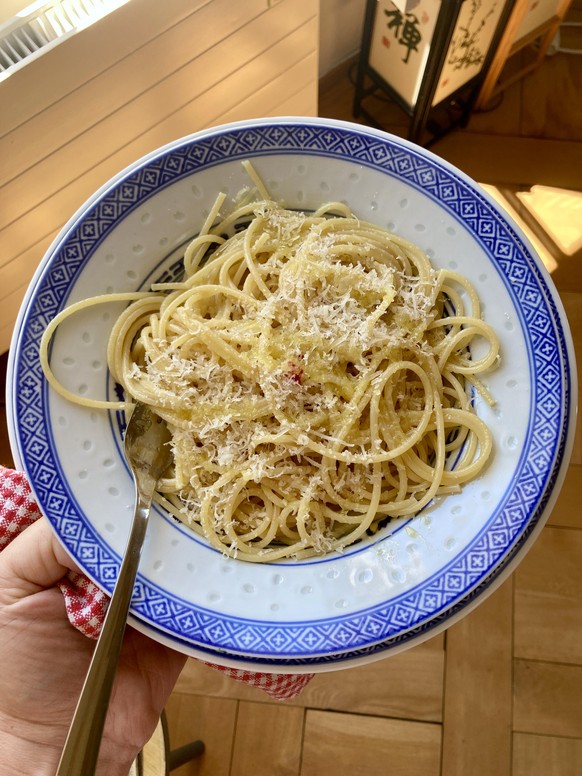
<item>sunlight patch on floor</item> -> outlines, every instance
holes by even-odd
[[[528,188],[512,187],[501,188],[490,185],[482,186],[514,220],[522,230],[550,273],[556,272],[559,267],[573,280],[580,277],[578,258],[582,258],[582,192],[536,184]]]
[[[488,184],[480,184],[483,189],[502,207],[521,229],[540,257],[546,268],[550,273],[554,272],[558,267],[558,263],[557,259],[541,240],[536,233],[537,230],[530,228],[519,212],[520,201],[517,208],[500,189],[495,186]]]
[[[547,234],[564,254],[571,256],[582,248],[582,192],[537,185],[526,191],[517,193],[517,197],[536,219]]]

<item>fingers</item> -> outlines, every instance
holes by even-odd
[[[57,582],[71,569],[77,570],[75,564],[62,547],[46,519],[43,516],[17,536],[0,554],[0,594],[2,602],[11,602],[53,586]]]

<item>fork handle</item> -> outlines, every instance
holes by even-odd
[[[153,493],[148,496],[141,495],[136,485],[135,509],[126,550],[98,640],[96,645],[61,756],[56,776],[92,776],[95,772],[112,688],[115,677],[136,576],[146,531]]]

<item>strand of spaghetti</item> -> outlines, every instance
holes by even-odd
[[[161,296],[153,294],[149,294],[143,298],[135,302],[120,315],[113,327],[108,341],[107,358],[110,371],[114,380],[122,384],[122,375],[133,371],[134,364],[139,360],[138,353],[138,346],[132,346],[136,337],[141,331],[141,341],[145,335],[145,327],[151,319],[152,314],[159,309]]]
[[[39,360],[45,376],[51,387],[61,396],[71,402],[95,409],[127,409],[132,405],[132,401],[124,401],[114,402],[83,397],[65,388],[55,375],[50,364],[49,353],[49,347],[56,330],[61,323],[71,316],[95,304],[100,304],[118,302],[135,302],[145,297],[150,298],[150,293],[131,292],[133,293],[116,293],[103,295],[87,300],[82,300],[72,304],[60,312],[49,322],[42,335],[39,347]]]
[[[434,409],[435,428],[437,435],[438,443],[435,447],[436,458],[431,471],[432,478],[424,481],[431,483],[425,491],[423,495],[413,504],[408,507],[401,507],[398,512],[399,516],[406,516],[415,514],[433,500],[440,488],[445,474],[445,452],[444,447],[445,429],[444,412],[440,402],[436,402]],[[409,450],[404,453],[402,457],[407,463],[414,460],[413,452]],[[408,468],[414,472],[414,466]]]
[[[186,250],[184,257],[184,268],[186,275],[192,275],[197,269],[205,251],[205,243],[204,238],[209,233],[211,228],[217,217],[226,197],[222,192],[217,197],[208,215],[203,224],[198,237],[192,241]]]
[[[462,425],[468,426],[478,439],[480,447],[480,454],[478,458],[473,460],[468,464],[449,471],[443,470],[440,474],[440,480],[444,485],[457,484],[471,480],[481,471],[491,450],[492,440],[490,431],[484,422],[474,414],[466,411],[449,408],[443,411],[443,420],[446,426],[451,427]],[[424,481],[431,477],[436,477],[435,467],[424,463],[410,451],[405,454],[410,457],[408,461],[410,468],[420,480]]]
[[[262,180],[249,160],[243,160],[242,165],[250,179],[252,180],[262,200],[269,200],[270,196]]]
[[[255,261],[255,250],[260,250],[262,246],[252,245],[252,240],[256,237],[255,233],[261,229],[262,223],[262,219],[255,219],[252,224],[248,227],[245,233],[244,246],[244,258],[251,277],[263,296],[267,299],[271,294],[270,290],[262,278]],[[262,235],[257,238],[257,242],[264,240],[265,235]]]
[[[490,369],[498,358],[498,341],[494,331],[489,325],[482,321],[478,321],[468,316],[449,316],[431,324],[427,329],[431,330],[437,327],[445,328],[449,326],[454,327],[452,332],[445,337],[441,346],[434,350],[438,356],[438,365],[441,372],[448,363],[452,370],[461,373],[465,372],[474,373]],[[462,353],[470,342],[480,336],[487,340],[489,345],[486,355],[480,359],[470,358],[465,358],[463,364],[458,355],[454,365],[450,363],[452,355]]]
[[[419,377],[424,390],[425,400],[425,407],[418,424],[414,427],[413,431],[408,433],[401,442],[397,443],[393,437],[385,440],[390,448],[390,457],[382,459],[388,461],[399,457],[407,450],[415,445],[424,434],[429,425],[433,412],[435,400],[434,392],[426,372],[419,366],[413,362],[403,361],[390,365],[385,371],[381,378],[374,381],[374,388],[370,401],[370,438],[375,442],[375,451],[379,453],[382,448],[381,442],[384,435],[380,430],[380,401],[384,388],[391,378],[398,372],[411,372]]]
[[[463,288],[466,292],[468,294],[471,305],[471,314],[475,319],[480,319],[481,315],[481,305],[479,297],[473,285],[466,277],[459,273],[444,269],[441,272],[443,283],[450,293],[451,286],[448,281],[452,281]]]
[[[242,259],[242,255],[244,248],[242,238],[240,254],[236,249],[232,250],[229,256],[224,259],[221,263],[219,270],[217,282],[224,287],[229,287],[240,288],[246,268]],[[235,273],[233,277],[229,274],[234,269]],[[244,293],[248,293],[247,289],[243,288]]]

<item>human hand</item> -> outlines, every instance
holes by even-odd
[[[0,737],[0,776],[54,776],[95,644],[74,628],[67,618],[63,596],[56,583],[75,566],[58,541],[45,518],[40,518],[14,539],[0,554]],[[135,757],[153,733],[161,712],[185,662],[184,656],[156,642],[128,626],[126,632],[104,732],[97,773],[109,776],[126,776]]]

